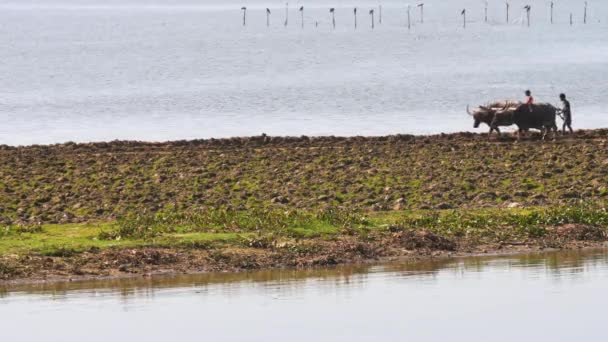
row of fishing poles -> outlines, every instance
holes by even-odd
[[[532,9],[531,5],[525,5],[523,8],[526,14],[526,20],[528,28],[530,24],[531,9]],[[550,3],[550,23],[553,24],[554,22],[554,9],[555,5],[552,0]],[[588,4],[585,0],[584,5],[583,23],[587,25],[587,12]],[[488,1],[485,1],[484,14],[484,22],[488,22]],[[509,12],[510,6],[509,2],[505,2],[506,12],[506,23],[509,23]],[[461,15],[463,18],[463,27],[466,28],[466,8],[461,11]],[[573,24],[573,13],[571,12],[569,17],[571,27]]]
[[[526,5],[522,8],[524,12],[525,10],[527,26],[530,26],[530,20],[532,7],[530,5]],[[424,23],[424,3],[420,3],[415,6],[419,9],[419,19],[420,23]],[[329,8],[329,12],[331,16],[331,20],[333,28],[336,29],[335,12],[335,8]],[[407,25],[408,29],[411,29],[411,6],[407,5]],[[289,3],[286,3],[285,12],[285,17],[284,26],[288,26],[289,20]],[[550,1],[550,23],[554,24],[554,2]],[[243,13],[242,24],[246,27],[247,19],[247,7],[243,6],[241,9]],[[371,28],[374,29],[375,25],[374,15],[376,10],[370,8],[369,13],[371,20]],[[506,16],[506,23],[509,23],[510,6],[511,8],[510,2],[505,2]],[[460,13],[463,19],[463,27],[466,28],[467,19],[466,18],[467,11],[465,7]],[[488,1],[485,1],[484,14],[484,22],[488,23]],[[587,24],[587,10],[588,4],[586,0],[584,3],[584,8],[583,23]],[[266,8],[266,25],[270,27],[270,18],[271,12],[270,8]],[[300,6],[299,11],[301,15],[301,27],[304,28],[304,6]],[[357,28],[357,19],[358,7],[353,7],[354,21],[354,27]],[[382,24],[382,6],[379,4],[378,9],[379,23]],[[573,14],[571,11],[570,16],[570,25],[573,26]],[[314,25],[318,26],[318,21],[316,21]]]
[[[334,29],[336,28],[335,13],[335,8],[329,8],[329,12],[331,16],[331,21]],[[285,12],[285,17],[284,26],[288,26],[289,20],[289,3],[286,3]],[[424,21],[424,5],[425,4],[421,3],[416,6],[420,9],[420,22],[423,23]],[[407,13],[408,29],[411,28],[411,6],[407,5]],[[373,29],[375,26],[375,22],[374,18],[375,10],[370,8],[369,13],[371,20],[371,28]],[[357,19],[358,8],[354,6],[353,10],[354,16],[354,26],[356,30],[358,24]],[[304,6],[300,6],[299,11],[301,15],[301,27],[304,28]],[[266,8],[266,25],[270,27],[270,20],[271,10],[268,8]],[[246,26],[246,17],[247,7],[242,7],[241,9],[243,12],[243,18],[242,20],[243,26]],[[380,25],[382,22],[382,7],[380,4],[378,8],[379,21]],[[318,26],[318,21],[316,21],[314,25]]]

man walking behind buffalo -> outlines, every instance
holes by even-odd
[[[565,130],[567,126],[571,134],[572,132],[573,134],[573,130],[571,126],[572,121],[571,114],[571,109],[570,102],[566,99],[566,95],[562,92],[559,96],[559,97],[562,102],[562,107],[561,112],[563,116],[564,121],[562,129],[562,131],[565,135]]]

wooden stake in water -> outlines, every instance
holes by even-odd
[[[301,27],[303,30],[304,26],[304,6],[301,6],[299,9],[299,10],[301,13]]]
[[[269,19],[271,12],[269,8],[266,8],[266,15],[267,27],[269,27]]]
[[[554,7],[554,3],[553,0],[550,4],[550,23],[553,24],[553,19]]]
[[[585,25],[587,22],[587,1],[585,1],[584,6],[584,19],[583,21]]]
[[[357,29],[357,9],[355,6],[353,10],[354,16],[354,28]]]
[[[420,8],[420,22],[423,23],[424,21],[424,3],[421,3],[416,6]]]
[[[371,17],[371,28],[374,29],[374,11],[372,8],[369,12],[369,13]]]
[[[466,9],[463,9],[461,12],[461,14],[463,18],[463,28],[466,28]]]
[[[330,12],[332,17],[332,21],[333,29],[335,30],[336,25],[335,20],[335,10],[334,8],[330,8],[329,11]]]
[[[573,15],[574,14],[570,13],[570,26],[574,25],[573,24]]]
[[[242,7],[241,9],[243,12],[243,26],[246,26],[246,12],[247,8],[246,7]]]
[[[509,14],[510,4],[507,2],[505,2],[506,8],[506,22],[508,25],[509,21]]]
[[[408,30],[412,29],[411,28],[411,14],[410,16],[411,9],[410,5],[408,5],[407,10],[407,22]]]
[[[488,23],[488,1],[485,1],[484,14],[484,22]]]
[[[284,26],[287,26],[288,24],[288,13],[289,3],[286,3],[285,14],[285,19]]]
[[[379,24],[383,23],[382,22],[382,7],[383,6],[379,5]]]
[[[527,21],[527,26],[530,27],[530,16],[531,6],[529,5],[525,5],[527,6],[524,6],[525,11],[526,9]]]

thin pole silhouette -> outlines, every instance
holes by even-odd
[[[506,8],[506,23],[509,23],[509,14],[510,4],[507,2],[505,2]]]
[[[408,5],[407,10],[407,22],[408,30],[412,29],[411,28],[411,17],[410,13],[411,11],[411,7],[412,6]]]
[[[524,6],[525,11],[526,9],[527,21],[527,25],[529,28],[530,24],[530,16],[531,6],[529,5],[525,5],[527,6]]]
[[[269,8],[266,8],[266,16],[267,26],[268,28],[270,23],[269,19],[271,12]]]
[[[299,10],[301,13],[301,27],[303,30],[304,26],[304,6],[301,6],[299,9]]]
[[[369,12],[369,13],[371,16],[371,28],[374,29],[374,11],[372,8]]]
[[[550,23],[553,24],[553,19],[554,7],[554,3],[555,2],[551,1],[550,6]]]
[[[243,26],[246,26],[246,12],[247,8],[246,7],[242,7],[241,9],[243,12]]]
[[[335,10],[334,8],[330,8],[329,11],[331,13],[332,19],[332,24],[334,31],[336,26],[335,19]]]
[[[420,8],[420,22],[423,23],[424,21],[424,3],[421,3],[416,6]]]
[[[463,28],[466,28],[466,9],[463,9],[461,12],[461,14],[463,18]]]
[[[574,14],[570,13],[570,26],[574,25],[573,24],[573,15]]]
[[[383,6],[379,5],[379,24],[383,23],[382,22],[382,7]]]
[[[585,25],[587,22],[587,6],[588,4],[586,0],[584,3],[584,19],[583,21]]]
[[[288,13],[289,13],[288,11],[289,3],[286,3],[285,14],[285,19],[284,26],[287,26],[288,24]]]
[[[354,28],[357,29],[357,9],[355,6],[353,10],[354,18]]]
[[[484,22],[488,23],[488,2],[487,0],[485,1],[484,14]]]

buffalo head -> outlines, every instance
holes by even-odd
[[[481,123],[485,123],[489,125],[493,119],[494,113],[492,109],[484,106],[479,106],[471,112],[468,105],[466,109],[468,114],[473,117],[474,121],[474,126],[473,124],[474,129],[479,127]]]

